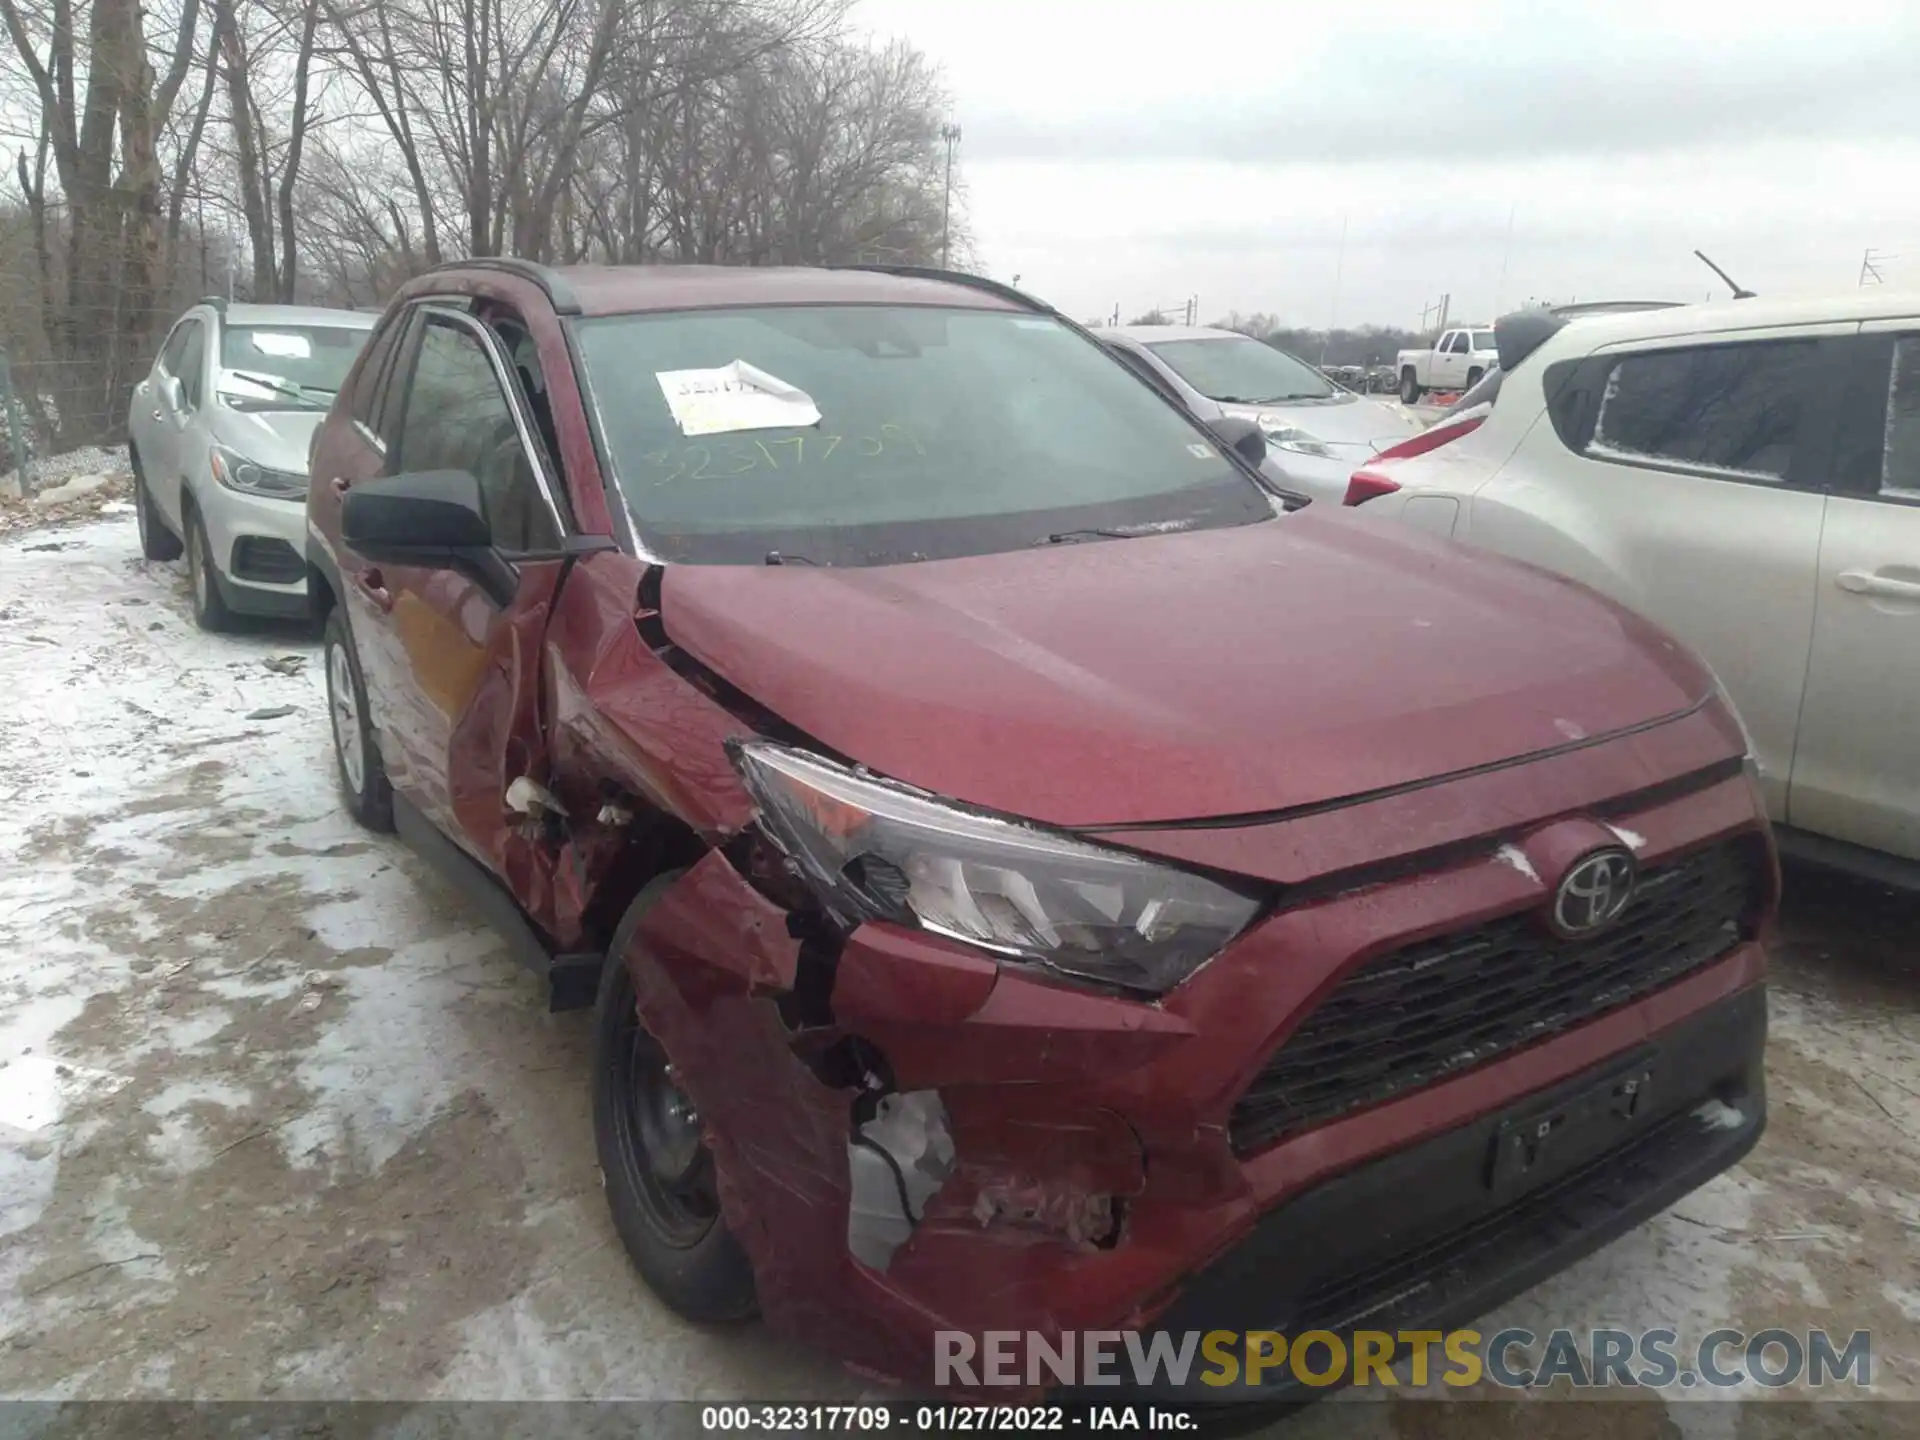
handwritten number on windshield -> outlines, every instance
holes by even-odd
[[[856,447],[850,452],[864,459],[878,459],[891,448],[923,459],[928,452],[910,428],[889,421],[879,426],[876,433],[849,435],[836,434],[791,435],[776,439],[738,438],[676,447],[670,446],[644,454],[643,459],[654,472],[650,483],[658,488],[683,479],[698,481],[740,477],[761,469],[772,471],[799,470],[826,464],[848,440]]]

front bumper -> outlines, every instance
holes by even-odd
[[[304,556],[306,537],[306,507],[303,501],[279,500],[242,494],[225,488],[206,475],[195,487],[195,502],[206,529],[222,596],[229,608],[242,613],[278,616],[305,615],[307,590]]]
[[[1351,1347],[1356,1331],[1446,1330],[1466,1324],[1644,1222],[1744,1157],[1760,1139],[1766,1119],[1763,1059],[1767,1019],[1764,988],[1756,986],[1557,1086],[1322,1184],[1267,1214],[1243,1241],[1191,1280],[1153,1327],[1171,1332],[1329,1331]],[[1317,1392],[1294,1383],[1210,1385],[1195,1371],[1185,1384],[1145,1387],[1144,1396],[1192,1403],[1285,1403]],[[1534,1167],[1519,1176],[1501,1162],[1544,1121],[1582,1109],[1577,1128],[1540,1150]],[[1612,1096],[1626,1076],[1637,1082],[1639,1103],[1631,1117],[1591,1099]]]
[[[1272,915],[1156,1005],[1060,987],[928,935],[868,924],[837,947],[791,939],[787,915],[712,852],[663,894],[627,952],[644,1021],[670,1053],[708,1126],[726,1217],[754,1263],[764,1315],[781,1330],[828,1340],[858,1370],[916,1384],[933,1384],[937,1334],[1167,1329],[1279,1329],[1319,1315],[1387,1329],[1373,1276],[1393,1273],[1410,1317],[1466,1318],[1642,1220],[1745,1153],[1762,1125],[1763,950],[1751,935],[1670,983],[1557,1033],[1242,1154],[1230,1141],[1230,1112],[1270,1054],[1336,984],[1373,956],[1539,904],[1539,877],[1478,845],[1443,862],[1401,866]],[[879,1067],[898,1091],[938,1091],[950,1122],[956,1166],[883,1270],[848,1253],[849,1139],[862,1072]],[[1626,1064],[1651,1071],[1654,1101],[1625,1128],[1561,1148],[1521,1183],[1486,1184],[1489,1136],[1504,1121],[1553,1107]],[[1738,774],[1609,812],[1649,866],[1739,836],[1766,850],[1752,787]],[[1291,836],[1188,832],[1275,872],[1304,852],[1378,865],[1389,836],[1418,844],[1419,825],[1362,826],[1351,813],[1296,822],[1335,827],[1301,852]],[[1712,1100],[1738,1109],[1740,1126],[1690,1140],[1682,1164],[1653,1164],[1635,1145]],[[1581,1197],[1560,1182],[1609,1156],[1625,1167]],[[1563,1198],[1570,1212],[1600,1206],[1576,1231],[1561,1232]],[[1658,746],[1637,739],[1628,747],[1644,774]],[[1419,1214],[1396,1213],[1403,1196],[1419,1196]],[[1593,751],[1578,773],[1605,776]]]

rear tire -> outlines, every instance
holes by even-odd
[[[1409,405],[1416,404],[1424,392],[1423,387],[1418,384],[1415,373],[1411,367],[1402,369],[1399,392],[1402,403]]]
[[[167,527],[149,490],[137,452],[130,448],[129,455],[133,476],[135,509],[142,554],[149,561],[163,562],[175,560],[182,554],[182,543]]]
[[[204,523],[183,495],[182,502],[188,574],[195,620],[202,630],[212,633],[223,633],[233,628],[234,615],[224,600]]]
[[[323,663],[328,685],[328,710],[341,789],[349,811],[362,826],[383,834],[394,830],[392,793],[370,723],[364,683],[348,623],[337,604],[328,612],[323,629]]]
[[[610,1214],[627,1253],[647,1285],[675,1312],[697,1322],[726,1323],[752,1319],[759,1308],[749,1257],[727,1225],[718,1205],[712,1158],[698,1132],[698,1117],[675,1083],[663,1049],[639,1020],[632,977],[621,958],[648,911],[680,872],[658,876],[641,890],[619,925],[602,971],[594,1018],[592,1099],[596,1145]]]
[[[1465,390],[1469,391],[1480,382],[1484,375],[1484,369],[1476,367],[1467,371]]]

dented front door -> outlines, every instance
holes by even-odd
[[[528,427],[492,333],[465,313],[430,306],[418,331],[412,365],[395,367],[400,421],[393,431],[387,474],[463,469],[479,479],[502,563],[490,572],[364,564],[348,588],[353,627],[391,781],[407,801],[521,894],[512,857],[517,836],[539,816],[510,809],[506,798],[516,778],[545,778],[545,751],[539,723],[538,675],[541,640],[561,562],[552,558],[561,534],[544,452]]]

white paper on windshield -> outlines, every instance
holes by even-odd
[[[312,348],[308,337],[298,334],[254,330],[250,337],[253,347],[262,354],[283,358],[311,358]]]
[[[725,367],[656,372],[670,412],[685,436],[695,436],[769,428],[816,426],[822,418],[812,398],[800,389],[744,361],[738,360]]]

